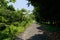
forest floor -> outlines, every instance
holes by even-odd
[[[48,31],[43,30],[43,26],[41,27],[42,26],[35,23],[32,23],[22,34],[20,34],[15,38],[15,40],[60,40],[60,38],[59,38],[60,36],[59,37],[56,36],[57,35],[56,32],[48,32]],[[45,27],[46,28],[46,27]],[[58,32],[57,32],[58,33]],[[59,34],[58,35],[59,35]]]

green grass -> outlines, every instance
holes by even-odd
[[[60,29],[60,28],[51,26],[48,26],[48,27],[44,29],[51,32],[59,31]]]
[[[48,25],[40,24],[43,29],[44,30],[49,32],[53,32],[60,31],[60,28],[55,26]]]

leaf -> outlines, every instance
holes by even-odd
[[[15,3],[16,0],[11,0],[9,1]]]

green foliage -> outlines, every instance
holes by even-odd
[[[15,10],[13,6],[14,5],[9,5],[7,8],[8,10],[15,11]]]
[[[10,2],[14,2],[13,3],[17,0],[10,0]]]
[[[27,12],[27,10],[23,8],[22,7],[21,12]]]
[[[6,25],[4,23],[0,23],[0,31],[2,31],[6,29]]]
[[[58,25],[59,27],[60,21],[60,16],[59,12],[60,14],[59,8],[60,10],[60,5],[59,7],[60,2],[56,0],[48,0],[50,1],[46,0],[35,0],[37,1],[33,0],[28,0],[30,4],[31,4],[35,7],[34,8],[33,12],[35,16],[35,20],[39,23],[40,23],[44,24],[41,22],[50,22],[50,25],[56,25],[57,26]]]
[[[1,37],[0,35],[0,40],[13,40],[16,36],[17,34],[23,32],[25,30],[26,26],[32,22],[33,18],[33,16],[30,16],[34,14],[27,14],[29,13],[28,10],[24,9],[24,8],[20,10],[14,10],[16,9],[12,6],[14,5],[9,5],[9,6],[6,4],[10,3],[5,0],[1,1],[3,0],[0,0],[0,33]],[[10,2],[15,2],[15,0],[10,0]],[[23,14],[24,11],[26,14]]]

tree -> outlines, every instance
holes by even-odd
[[[59,25],[60,23],[60,13],[59,15],[60,11],[59,12],[60,8],[60,5],[59,7],[60,2],[57,0],[35,0],[37,1],[33,0],[28,0],[30,4],[32,4],[34,7],[35,8],[33,12],[34,12],[35,17],[36,21],[40,23],[41,22],[45,22],[49,21],[51,25],[55,24],[53,25]]]
[[[12,21],[8,19],[11,19],[13,17],[11,15],[15,9],[14,8],[11,4],[10,6],[7,5],[9,2],[5,0],[0,0],[0,24],[2,23],[2,25],[0,25],[0,29],[1,30],[7,29],[6,28],[6,26],[2,26],[3,24],[6,25],[6,23],[9,24],[9,21]],[[11,0],[11,2],[12,2],[16,0]]]
[[[7,8],[8,10],[15,11],[15,10],[13,6],[14,5],[9,5]]]

